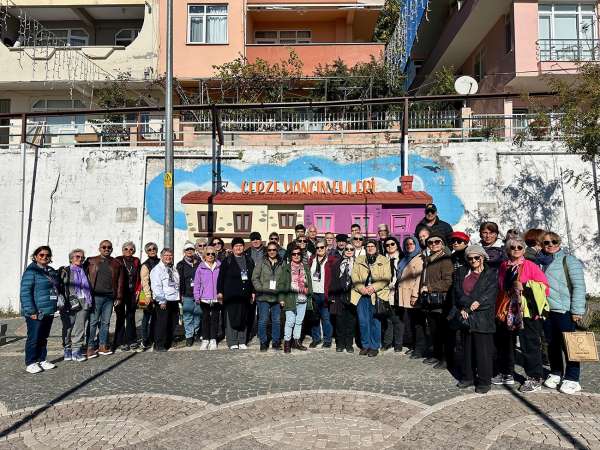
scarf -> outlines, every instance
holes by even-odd
[[[366,256],[366,260],[369,265],[373,265],[375,262],[378,255],[379,254],[367,254]]]
[[[75,265],[70,265],[71,277],[71,285],[75,288],[75,292],[78,298],[84,298],[87,306],[92,306],[92,299],[91,292],[88,280],[83,269],[79,266]]]
[[[411,237],[409,237],[404,239],[403,245],[404,257],[399,261],[397,269],[397,275],[401,275],[403,271],[408,265],[412,259],[420,254],[420,249],[418,241]],[[406,247],[406,243],[410,240],[415,244],[415,250],[409,253]]]
[[[340,268],[340,278],[344,283],[345,290],[349,290],[350,286],[352,283],[351,279],[351,275],[353,268],[354,260],[354,256],[350,257],[346,257],[341,261]]]
[[[184,255],[183,259],[185,263],[186,263],[192,267],[193,267],[195,263],[197,260],[192,256],[193,257],[189,257],[185,255]]]
[[[142,264],[146,265],[150,272],[160,261],[160,258],[158,257],[148,257],[148,259]]]
[[[322,266],[325,262],[327,260],[327,256],[324,256],[319,262],[319,258],[317,255],[315,258],[316,266],[315,271],[314,273],[319,281],[321,280],[322,268]]]
[[[299,293],[304,294],[305,285],[305,281],[304,264],[297,264],[293,262],[290,264],[291,270],[291,278],[292,290]]]

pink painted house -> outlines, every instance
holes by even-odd
[[[452,1],[429,1],[429,13],[423,17],[417,28],[417,38],[410,49],[410,58],[406,68],[411,88],[417,88],[426,83],[431,74],[443,67],[453,66],[459,74],[474,76],[480,83],[480,93],[499,92],[543,92],[549,88],[542,75],[550,73],[563,77],[573,76],[578,62],[600,60],[598,16],[600,4],[599,0],[456,0]],[[503,104],[493,101],[478,106],[489,113],[500,113],[511,114],[520,108],[519,101],[507,101]]]

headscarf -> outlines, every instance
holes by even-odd
[[[88,279],[82,267],[75,265],[70,265],[71,277],[71,285],[75,288],[75,292],[78,298],[84,298],[87,306],[92,306],[92,299],[91,292],[89,284]]]
[[[402,249],[405,256],[399,261],[398,265],[397,272],[400,277],[404,269],[410,262],[414,257],[418,256],[421,252],[419,242],[417,238],[413,236],[409,236],[403,240]],[[412,252],[408,252],[407,247],[407,242],[410,240],[414,242],[416,248]]]
[[[366,245],[365,247],[366,260],[369,265],[370,265],[374,264],[378,255],[378,253],[373,254],[369,254],[366,250]],[[377,241],[371,239],[367,241],[367,244],[374,244],[378,249],[378,245]]]

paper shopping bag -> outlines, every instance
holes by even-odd
[[[573,361],[583,362],[590,361],[598,361],[599,359],[595,336],[593,332],[562,332],[567,350],[568,360]]]

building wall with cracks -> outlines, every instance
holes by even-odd
[[[30,224],[29,219],[35,153],[31,148],[26,153],[24,211],[22,215],[22,155],[19,149],[4,151],[0,156],[0,203],[0,244],[5,256],[0,261],[0,278],[5,292],[0,298],[0,308],[18,308],[21,241],[26,242],[29,228],[29,254],[36,246],[48,243],[54,251],[53,266],[67,264],[68,251],[77,247],[83,248],[87,255],[97,254],[99,240],[110,238],[118,255],[124,241],[131,240],[138,245],[138,257],[144,242],[153,241],[162,244],[163,185],[163,162],[159,149],[139,147],[118,147],[109,149],[70,147],[39,150]],[[409,171],[415,177],[413,189],[427,191],[438,206],[440,217],[478,240],[478,224],[483,220],[497,220],[501,229],[538,227],[558,231],[566,245],[586,264],[586,277],[589,293],[600,293],[600,251],[594,237],[598,234],[594,201],[562,179],[561,174],[569,169],[580,174],[591,167],[577,156],[570,154],[558,143],[527,143],[520,147],[496,142],[480,143],[423,144],[410,148]],[[224,147],[222,153],[222,176],[226,192],[239,191],[242,180],[357,180],[375,177],[378,191],[396,191],[400,174],[400,156],[399,145],[380,145],[272,146]],[[176,155],[175,187],[176,197],[176,255],[180,255],[185,240],[193,237],[194,218],[187,216],[181,197],[190,191],[211,189],[211,151],[209,147],[178,149]]]

